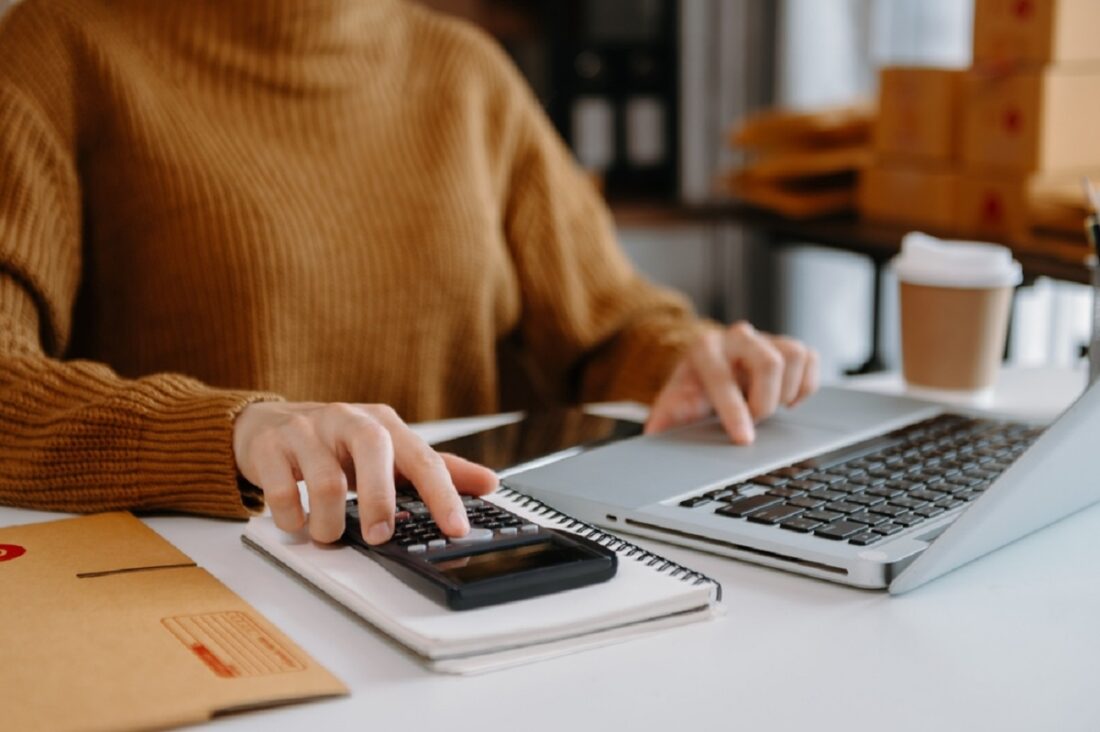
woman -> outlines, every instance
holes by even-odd
[[[796,341],[759,334],[744,323],[725,330],[697,322],[681,299],[639,279],[616,247],[606,209],[574,165],[523,82],[494,44],[465,25],[396,0],[23,0],[0,25],[0,501],[56,510],[166,509],[243,518],[267,501],[279,526],[292,531],[306,523],[295,481],[304,478],[310,497],[309,532],[321,542],[341,535],[346,491],[359,488],[365,537],[379,543],[392,535],[395,472],[411,479],[445,532],[461,536],[469,527],[457,493],[484,494],[496,485],[490,471],[429,449],[402,421],[499,411],[503,394],[523,394],[525,402],[655,398],[649,430],[663,429],[716,410],[734,442],[752,440],[752,422],[811,393],[817,382],[815,355]]]

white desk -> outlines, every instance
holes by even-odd
[[[1100,507],[1093,507],[903,597],[857,590],[653,542],[658,551],[721,580],[730,612],[725,618],[578,655],[478,677],[432,675],[396,645],[240,545],[241,523],[183,517],[149,517],[148,523],[266,615],[351,688],[351,697],[221,719],[207,730],[496,730],[674,730],[1100,730]],[[0,526],[58,518],[55,514],[0,508]]]

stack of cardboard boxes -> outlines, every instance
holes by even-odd
[[[857,176],[871,161],[871,137],[875,110],[867,103],[803,112],[780,109],[765,110],[749,116],[739,122],[728,134],[731,148],[746,154],[747,163],[720,179],[721,186],[741,200],[792,218],[807,218],[852,211],[855,207]]]
[[[975,0],[974,63],[971,69],[896,67],[882,70],[879,113],[874,138],[876,162],[860,179],[859,207],[864,216],[965,236],[1002,241],[1028,248],[1043,240],[1033,229],[1050,210],[1046,199],[1071,200],[1082,176],[1100,172],[1100,18],[1100,0]],[[1083,243],[1080,216],[1075,212],[1076,239]]]

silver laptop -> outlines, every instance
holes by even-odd
[[[551,463],[507,474],[503,482],[578,518],[618,530],[851,585],[902,593],[1100,500],[1100,387],[1092,386],[1048,428],[947,413],[944,407],[914,400],[826,387],[798,408],[778,414],[758,426],[755,444],[745,447],[731,445],[715,419],[662,434],[624,440]]]

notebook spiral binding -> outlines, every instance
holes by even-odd
[[[496,494],[514,501],[524,508],[533,512],[580,536],[595,542],[623,556],[642,562],[651,567],[660,563],[657,572],[668,572],[670,576],[697,585],[709,583],[715,586],[717,600],[722,600],[722,587],[720,583],[708,576],[661,557],[617,536],[610,534],[591,524],[579,520],[558,511],[542,501],[502,484]]]

